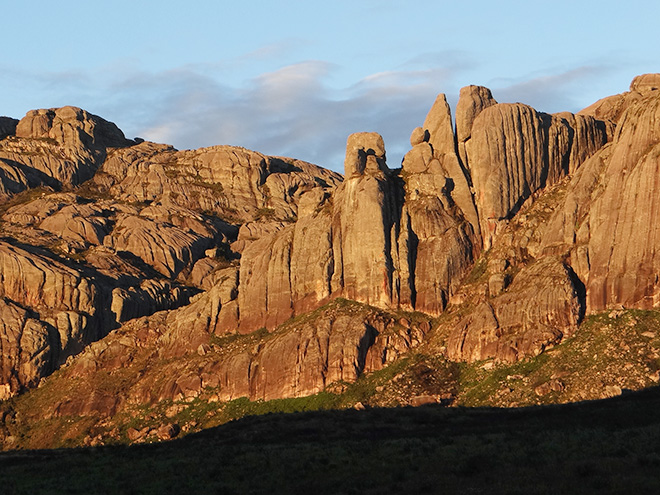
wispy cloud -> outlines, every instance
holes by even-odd
[[[393,70],[372,74],[347,87],[332,87],[333,76],[342,68],[326,62],[313,60],[285,66],[273,71],[261,74],[239,85],[226,84],[222,79],[223,67],[190,65],[161,72],[142,71],[130,63],[117,72],[107,71],[97,77],[80,72],[44,74],[30,84],[46,88],[55,96],[49,106],[74,103],[117,123],[129,137],[139,136],[146,139],[171,144],[182,149],[224,144],[238,145],[273,155],[293,156],[341,171],[346,139],[351,132],[376,131],[384,135],[390,167],[396,167],[409,147],[408,139],[412,129],[421,124],[438,92],[447,92],[450,103],[456,103],[458,88],[456,81],[472,67],[470,59],[457,51],[419,55]],[[492,89],[498,101],[522,101],[544,111],[577,110],[574,94],[608,68],[597,66],[586,66],[567,71],[532,75],[514,80],[493,80]]]
[[[575,112],[588,105],[591,101],[586,102],[577,96],[586,94],[585,87],[592,84],[594,80],[603,76],[612,69],[606,65],[588,65],[558,72],[550,70],[542,74],[533,74],[513,80],[502,79],[493,81],[493,95],[499,102],[523,102],[539,110],[550,113],[562,111],[570,111]]]
[[[182,148],[193,148],[218,144],[240,145],[270,154],[293,156],[318,163],[337,170],[341,170],[346,139],[349,133],[368,130],[383,133],[392,166],[396,166],[408,147],[408,138],[412,129],[421,123],[437,92],[451,84],[452,71],[445,68],[386,72],[369,76],[347,88],[332,88],[328,82],[338,67],[322,61],[307,61],[259,75],[239,88],[222,85],[216,77],[190,67],[159,73],[133,73],[111,84],[113,97],[100,106],[109,113],[124,115],[116,121],[129,135],[139,135],[147,139],[170,143]]]

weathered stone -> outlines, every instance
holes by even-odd
[[[385,164],[385,148],[382,136],[373,132],[363,132],[351,134],[348,138],[346,149],[346,156],[344,164],[344,174],[347,179],[354,177],[361,176],[366,173],[373,174],[379,171],[386,172],[387,168]]]
[[[584,314],[584,308],[572,278],[571,270],[550,256],[523,269],[515,278],[506,293],[482,303],[451,332],[447,349],[449,358],[471,362],[493,358],[499,361],[512,362],[527,356],[537,356],[547,347],[557,344],[565,337],[574,333]]]
[[[555,378],[543,383],[539,385],[534,388],[534,392],[539,396],[544,396],[552,392],[562,392],[565,388],[565,384],[559,379]]]
[[[660,74],[654,73],[650,73],[637,76],[633,79],[630,85],[630,91],[634,91],[645,94],[654,91],[660,90]]]
[[[461,88],[456,109],[456,136],[460,150],[460,146],[466,142],[471,136],[472,126],[477,116],[485,109],[497,103],[493,97],[491,92],[487,87],[471,85]],[[468,165],[464,159],[464,166]],[[461,155],[462,160],[465,157]]]
[[[170,440],[176,437],[180,433],[180,428],[178,424],[165,424],[160,426],[156,430],[156,436],[161,440]]]
[[[36,386],[42,377],[47,375],[54,369],[59,349],[51,330],[42,322],[29,316],[27,311],[10,302],[0,299],[0,400],[7,399],[24,388]]]
[[[334,269],[332,275],[331,290],[348,298],[381,307],[390,307],[394,298],[392,275],[392,236],[397,220],[396,193],[390,180],[385,162],[385,152],[382,137],[374,133],[358,133],[349,136],[346,154],[346,179],[336,193],[332,224]],[[371,149],[375,154],[366,154]]]
[[[450,109],[444,94],[439,94],[424,121],[424,128],[429,130],[430,137],[429,142],[433,149],[433,155],[439,162],[449,180],[450,186],[447,191],[453,200],[460,209],[465,217],[472,226],[476,233],[480,230],[474,201],[470,187],[470,180],[469,175],[461,164],[457,152],[455,135],[454,134]]]
[[[475,201],[479,217],[484,248],[490,247],[500,223],[514,215],[534,192],[557,181],[564,176],[574,171],[587,158],[607,141],[607,127],[592,118],[567,115],[556,117],[538,113],[530,107],[520,104],[497,104],[484,109],[476,118],[472,127],[472,137],[465,143],[475,194]]]
[[[197,260],[203,257],[205,251],[212,243],[212,236],[210,232],[205,236],[192,232],[183,230],[168,223],[163,223],[139,216],[124,216],[119,218],[112,234],[111,241],[104,243],[117,251],[129,252],[136,256],[162,274],[168,277],[175,278],[184,268],[191,268]]]
[[[410,143],[412,147],[414,147],[419,144],[423,142],[427,142],[430,138],[429,131],[421,127],[416,127],[412,132],[410,138]]]
[[[567,250],[572,253],[571,261],[586,288],[588,312],[596,311],[620,305],[627,307],[654,308],[660,299],[660,286],[655,278],[660,261],[656,259],[658,233],[656,227],[658,221],[655,209],[648,207],[656,202],[656,175],[660,169],[660,131],[654,123],[660,118],[660,99],[654,90],[642,99],[632,102],[621,116],[613,142],[584,163],[572,179],[562,206],[553,214],[544,241],[546,249]]]

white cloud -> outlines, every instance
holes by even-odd
[[[470,68],[471,62],[458,51],[416,56],[396,69],[370,75],[348,87],[334,88],[330,83],[341,68],[323,61],[306,61],[261,74],[238,86],[223,83],[223,65],[188,66],[161,72],[147,72],[130,65],[115,73],[109,70],[96,77],[81,73],[41,75],[37,84],[57,95],[48,106],[63,104],[77,105],[116,123],[130,137],[136,136],[173,145],[179,149],[225,144],[242,146],[273,155],[292,156],[342,171],[346,138],[351,132],[376,131],[384,136],[390,167],[399,167],[401,157],[409,148],[408,138],[413,128],[421,125],[438,92],[446,92],[450,103],[455,104],[458,94],[457,78]],[[521,101],[544,111],[577,110],[574,94],[607,69],[599,66],[587,66],[559,73],[536,74],[514,80],[494,80],[493,94],[499,101]]]

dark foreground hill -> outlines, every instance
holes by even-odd
[[[471,408],[449,409],[434,405],[412,408],[330,411],[250,417],[169,442],[149,445],[34,451],[17,451],[0,454],[0,476],[5,494],[82,493],[126,494],[197,493],[247,494],[254,493],[380,494],[385,493],[472,493],[541,494],[574,493],[586,494],[657,493],[660,489],[660,391],[656,388],[601,401],[515,409]]]

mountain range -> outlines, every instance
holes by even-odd
[[[179,151],[170,146],[126,137],[116,125],[76,107],[34,110],[20,120],[0,117],[0,440],[4,450],[147,442],[169,439],[249,414],[264,412],[438,404],[442,406],[519,406],[600,399],[654,386],[660,378],[660,253],[660,211],[655,206],[660,187],[660,73],[634,77],[628,92],[604,98],[578,113],[545,114],[521,103],[498,103],[484,86],[463,87],[453,117],[444,93],[438,96],[421,126],[411,131],[411,148],[398,168],[388,166],[384,139],[373,131],[348,136],[343,175],[310,163],[229,146]]]

